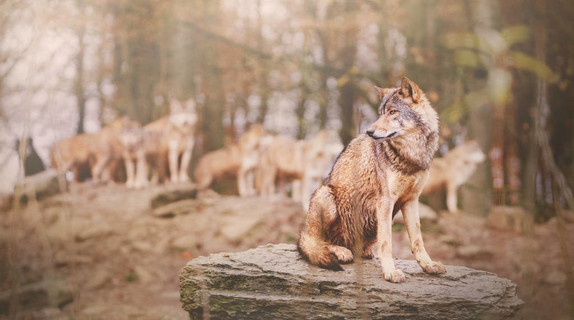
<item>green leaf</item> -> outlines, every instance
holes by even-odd
[[[558,76],[544,63],[540,61],[533,57],[518,51],[509,51],[507,54],[508,60],[510,65],[519,70],[524,70],[529,71],[535,74],[542,79],[550,83],[554,83],[558,80]]]
[[[490,47],[486,41],[480,36],[474,33],[451,33],[442,38],[442,43],[449,49],[466,49],[477,50],[485,53],[490,54],[492,51]]]
[[[464,49],[459,49],[454,52],[454,60],[456,65],[463,66],[474,67],[478,67],[481,65],[480,60],[477,53],[473,51]]]
[[[523,42],[528,40],[531,36],[531,30],[529,27],[522,25],[518,25],[509,27],[503,29],[500,33],[502,37],[505,41],[508,46],[509,47],[514,44]]]

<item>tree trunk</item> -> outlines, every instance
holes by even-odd
[[[343,10],[345,30],[343,32],[344,45],[340,52],[340,57],[342,61],[342,65],[346,73],[342,78],[347,78],[339,88],[339,104],[341,108],[341,115],[340,119],[342,123],[340,134],[343,144],[347,144],[355,137],[356,129],[354,126],[354,105],[356,97],[356,89],[354,86],[353,74],[352,70],[354,66],[357,53],[357,38],[358,30],[353,19],[357,9],[357,3],[353,2],[346,2],[342,5],[344,10]]]
[[[76,58],[76,68],[75,91],[76,99],[78,110],[78,120],[76,132],[78,134],[85,133],[84,124],[86,101],[84,83],[84,69],[85,47],[84,38],[86,30],[86,25],[82,22],[80,22],[80,25],[76,31],[76,33],[78,44],[78,52]],[[78,9],[80,10],[80,15],[84,15],[84,4],[83,0],[77,0]]]
[[[479,166],[476,173],[471,177],[467,183],[470,187],[463,187],[460,192],[462,197],[461,204],[463,211],[479,215],[487,215],[490,210],[491,202],[492,183],[490,166],[490,162],[488,161]],[[469,113],[468,134],[469,138],[474,139],[478,142],[482,150],[486,153],[491,149],[492,127],[492,106],[486,104],[471,109]],[[473,15],[468,19],[472,21],[473,29],[478,32],[481,28],[492,28],[493,4],[491,0],[478,0],[469,12]],[[468,79],[473,77],[464,77]]]
[[[205,97],[204,114],[204,122],[203,126],[207,141],[204,145],[208,148],[205,151],[215,150],[223,147],[225,129],[224,131],[223,121],[225,110],[225,92],[223,88],[222,72],[219,61],[219,49],[217,41],[206,36],[199,38],[203,43],[196,45],[202,48],[203,55],[201,71],[203,86],[202,90]],[[220,5],[218,0],[204,0],[203,4],[204,8],[204,23],[208,25],[217,26],[220,18]]]

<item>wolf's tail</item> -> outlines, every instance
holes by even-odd
[[[344,270],[339,263],[337,258],[334,254],[330,252],[328,243],[319,238],[311,236],[308,232],[308,230],[304,230],[300,235],[299,240],[297,245],[299,253],[312,264],[322,268],[337,271],[342,271]]]

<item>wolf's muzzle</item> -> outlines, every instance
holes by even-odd
[[[376,140],[386,140],[394,137],[398,135],[398,133],[396,132],[392,132],[385,135],[380,133],[382,132],[375,130],[370,129],[366,131],[367,135]]]

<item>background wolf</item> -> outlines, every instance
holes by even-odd
[[[437,114],[416,84],[404,76],[400,88],[385,89],[377,88],[380,96],[379,117],[367,132],[352,140],[336,161],[330,174],[312,197],[306,221],[298,243],[299,252],[312,263],[321,267],[336,270],[342,270],[340,263],[350,263],[357,253],[366,258],[372,258],[375,251],[380,259],[384,278],[392,283],[405,281],[405,276],[401,270],[395,268],[392,256],[392,216],[402,209],[410,240],[411,250],[419,264],[425,272],[433,274],[445,273],[444,265],[431,260],[425,249],[420,229],[418,200],[428,176],[433,156],[438,147],[438,119]]]
[[[240,137],[237,142],[230,145],[224,148],[207,153],[199,160],[194,172],[194,176],[199,190],[204,190],[208,188],[216,178],[226,174],[232,174],[237,177],[238,191],[241,196],[249,196],[255,194],[255,190],[249,178],[257,166],[262,139],[267,136],[267,132],[262,125],[255,125]]]
[[[159,119],[144,126],[144,145],[146,158],[149,165],[154,170],[154,175],[159,181],[166,177],[165,171],[166,163],[169,170],[169,179],[171,183],[185,182],[189,181],[188,170],[194,145],[198,119],[194,99],[189,99],[183,103],[176,99],[170,99],[170,114]]]
[[[453,213],[457,212],[457,189],[469,179],[476,170],[477,166],[485,160],[485,156],[477,142],[473,140],[460,145],[456,147],[442,158],[435,159],[431,167],[429,178],[427,183],[424,188],[422,193],[426,194],[434,190],[442,187],[446,187],[446,191],[447,207],[449,212]]]

